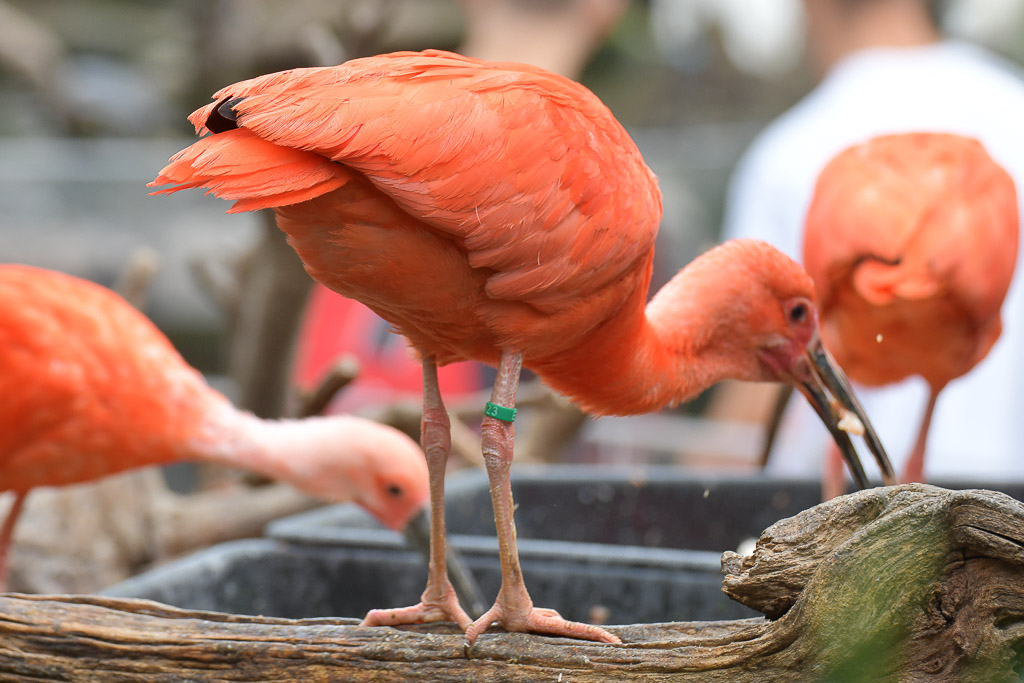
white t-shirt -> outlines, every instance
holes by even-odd
[[[976,137],[1017,182],[1019,200],[1024,194],[1024,82],[1014,66],[972,45],[945,41],[928,47],[864,50],[841,61],[811,93],[765,129],[746,152],[734,173],[727,200],[723,237],[756,237],[774,244],[794,258],[801,261],[803,224],[818,173],[841,150],[881,134],[915,131],[951,132]],[[1017,271],[1003,307],[1003,334],[986,359],[966,375],[950,383],[939,396],[927,447],[925,474],[930,479],[1024,479],[1024,295],[1024,258],[1019,257]],[[915,440],[927,396],[928,385],[918,376],[884,388],[857,387],[857,393],[897,469],[901,471]],[[820,471],[829,435],[804,400],[796,393],[785,416],[768,468],[775,473],[803,475]],[[877,477],[877,469],[864,462],[870,476]]]

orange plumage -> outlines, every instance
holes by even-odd
[[[616,306],[644,301],[661,205],[656,182],[630,138],[599,101],[576,83],[530,66],[514,65],[482,71],[469,59],[431,52],[349,62],[343,69],[303,69],[265,76],[225,88],[213,97],[241,99],[234,109],[244,126],[205,138],[178,155],[155,182],[185,187],[208,186],[215,195],[236,201],[233,211],[278,206],[279,222],[313,276],[338,292],[366,303],[441,364],[470,357],[496,363],[502,348],[522,349],[527,364],[551,364],[578,347]],[[201,134],[219,105],[214,102],[189,117]],[[325,242],[322,236],[325,218],[348,229]],[[578,290],[603,305],[579,306]],[[629,224],[629,231],[608,227]]]
[[[200,374],[183,363],[169,342],[141,315],[112,292],[73,277],[24,266],[0,265],[0,395],[5,396],[0,433],[0,464],[4,490],[25,490],[39,486],[79,483],[130,468],[177,460],[211,435],[202,415],[219,410],[226,400],[211,394]]]
[[[390,526],[399,528],[424,505],[428,496],[426,472],[418,446],[399,431],[350,416],[266,422],[236,409],[189,366],[150,321],[111,290],[71,276],[32,267],[0,264],[0,491],[16,491],[19,500],[0,533],[0,584],[4,578],[6,549],[23,496],[32,488],[84,482],[131,468],[190,459],[203,459],[251,469],[289,482],[312,495],[333,500],[356,500]]]
[[[806,221],[804,262],[818,289],[823,339],[851,378],[869,385],[882,385],[920,374],[928,383],[932,392],[918,439],[903,476],[905,480],[921,480],[926,436],[936,397],[946,384],[970,370],[984,358],[1001,333],[1000,309],[1013,275],[1018,247],[1018,203],[1014,182],[977,141],[956,135],[922,133],[885,136],[851,148],[833,159],[821,173]]]
[[[610,641],[613,635],[533,607],[519,571],[508,474],[513,432],[510,415],[485,416],[482,431],[502,558],[503,586],[495,606],[473,625],[455,601],[444,574],[443,475],[449,444],[447,417],[436,385],[436,365],[472,358],[499,366],[492,404],[512,408],[522,363],[552,386],[595,414],[629,414],[650,411],[685,400],[722,377],[792,381],[807,391],[833,429],[837,419],[810,367],[828,365],[817,339],[813,285],[802,268],[764,243],[741,240],[711,251],[675,277],[645,308],[661,202],[656,180],[625,130],[589,89],[530,65],[482,62],[444,52],[386,54],[329,68],[301,69],[263,76],[224,88],[190,118],[200,134],[211,133],[175,156],[152,184],[171,185],[164,193],[197,186],[236,202],[233,210],[273,208],[280,226],[314,278],[342,294],[365,303],[404,334],[424,358],[424,444],[432,479],[433,557],[431,573],[421,606],[369,614],[366,623],[376,624],[452,618],[466,629],[470,643],[495,619],[511,630],[532,630]]]

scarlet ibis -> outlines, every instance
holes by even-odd
[[[350,415],[269,422],[237,409],[183,360],[165,336],[142,314],[109,289],[69,275],[29,266],[2,264],[0,276],[0,491],[14,491],[15,503],[0,529],[0,590],[5,582],[8,549],[16,520],[29,490],[42,486],[58,486],[88,481],[127,469],[191,459],[212,461],[251,470],[288,482],[315,497],[332,501],[356,501],[388,526],[399,530],[425,506],[429,495],[427,470],[418,444],[398,430]]]
[[[958,135],[935,133],[909,133],[878,137],[839,153],[821,172],[805,222],[804,263],[818,290],[823,340],[850,377],[866,385],[881,386],[919,374],[931,388],[917,438],[902,475],[902,481],[922,481],[927,437],[938,395],[949,382],[973,369],[987,354],[1002,332],[1000,310],[1013,276],[1017,255],[1019,223],[1016,187],[1010,175],[991,158],[979,141]],[[833,455],[824,485],[826,496],[841,492],[841,465]]]
[[[595,95],[578,83],[524,64],[485,62],[439,51],[383,54],[334,67],[288,70],[228,86],[189,118],[203,138],[176,155],[152,184],[168,192],[199,187],[236,202],[230,212],[270,208],[312,277],[343,295],[363,302],[399,330],[420,353],[424,372],[423,443],[431,478],[432,562],[421,604],[405,609],[371,611],[363,623],[375,625],[451,619],[464,628],[470,644],[494,621],[513,631],[531,631],[612,642],[619,638],[595,626],[567,621],[553,610],[534,608],[518,564],[510,480],[517,382],[523,364],[592,414],[639,414],[684,401],[722,377],[794,382],[807,395],[844,448],[852,467],[862,473],[853,445],[838,425],[841,415],[856,414],[868,429],[869,446],[888,472],[885,454],[818,338],[813,284],[802,267],[762,242],[737,241],[708,252],[676,276],[646,305],[661,199],[657,183],[628,134]],[[437,385],[437,365],[475,359],[497,366],[497,376],[482,424],[482,446],[490,483],[504,580],[494,606],[472,624],[455,598],[444,571],[443,475],[450,444],[448,420]]]

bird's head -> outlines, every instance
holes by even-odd
[[[689,327],[679,338],[691,345],[690,353],[703,359],[706,367],[720,368],[720,379],[725,377],[750,381],[785,381],[817,335],[818,325],[814,283],[801,266],[769,244],[756,240],[731,240],[700,255],[657,295],[648,308],[649,316]]]
[[[862,434],[886,477],[892,477],[892,467],[868,419],[856,399],[846,377],[827,352],[820,339],[813,281],[801,266],[767,243],[754,240],[732,240],[703,254],[679,274],[681,291],[685,291],[685,310],[676,311],[678,317],[695,321],[687,337],[694,345],[690,357],[701,357],[706,367],[717,368],[711,381],[728,378],[750,381],[777,381],[792,385],[804,395],[830,431],[862,487],[867,482],[848,433]]]
[[[417,443],[397,429],[354,416],[330,416],[291,421],[294,426],[301,425],[302,434],[297,431],[286,473],[281,477],[297,488],[317,498],[332,502],[351,501],[360,505],[386,526],[401,531],[429,502],[428,476],[424,455]]]

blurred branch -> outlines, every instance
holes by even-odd
[[[159,269],[160,261],[159,255],[154,249],[147,247],[142,247],[133,251],[113,287],[126,301],[140,311],[144,309],[152,283]]]
[[[159,469],[149,468],[113,476],[88,484],[34,491],[29,498],[15,535],[11,556],[10,588],[25,592],[88,593],[98,591],[156,563],[224,541],[261,535],[263,527],[273,519],[311,509],[323,504],[281,483],[257,488],[238,486],[182,496],[169,491]]]
[[[316,500],[284,484],[255,487],[241,487],[196,493],[185,496],[170,494],[157,500],[153,531],[158,552],[153,559],[160,560],[188,553],[200,548],[240,538],[251,538],[261,536],[266,525],[272,520],[305,511],[322,505],[322,501]]]
[[[401,400],[363,412],[364,417],[395,427],[419,442],[420,434],[420,424],[422,417],[422,407],[418,401],[410,400]],[[454,466],[483,466],[479,436],[458,416],[449,410],[451,426],[452,454],[457,460],[448,462]],[[476,412],[481,413],[482,407]]]
[[[230,317],[239,306],[242,294],[238,273],[245,268],[244,262],[246,254],[229,256],[219,255],[215,256],[207,255],[192,260],[189,264],[190,271],[199,288],[222,312]]]
[[[312,391],[299,396],[299,405],[294,412],[295,416],[300,418],[321,414],[337,394],[358,377],[360,368],[358,360],[354,357],[346,355],[337,360],[333,366],[326,372],[317,387]]]
[[[193,262],[193,273],[201,287],[221,309],[228,322],[228,373],[237,388],[235,403],[265,419],[283,416],[290,383],[291,363],[298,326],[312,282],[299,259],[278,229],[272,212],[263,210],[260,214],[263,222],[260,238],[245,254],[235,259],[205,258]]]
[[[53,83],[53,75],[66,55],[65,42],[51,29],[7,2],[0,2],[0,60],[8,64],[12,69],[41,90],[47,89],[49,83]]]
[[[530,427],[525,433],[518,447],[517,457],[522,461],[537,462],[557,462],[562,460],[566,449],[576,438],[589,418],[577,407],[564,398],[549,390],[539,398],[531,415]]]
[[[262,237],[244,260],[237,284],[240,294],[237,309],[228,313],[233,322],[229,340],[228,372],[237,385],[237,404],[261,417],[279,417],[283,414],[290,384],[291,363],[299,324],[312,283],[301,262],[278,229],[272,212],[264,211]]]
[[[45,98],[60,126],[71,127],[71,114],[61,92],[54,86],[58,81],[57,74],[67,55],[66,43],[55,31],[7,2],[0,1],[0,62],[4,63],[29,83]]]

